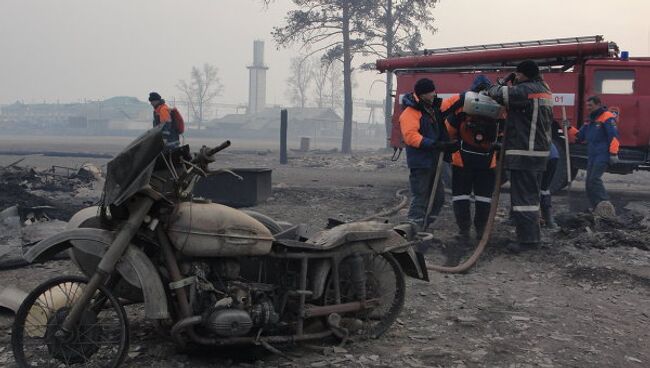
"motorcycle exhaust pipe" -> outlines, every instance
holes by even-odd
[[[193,327],[201,323],[204,319],[200,316],[191,316],[193,317],[188,317],[181,320],[176,323],[172,328],[170,334],[174,341],[180,346],[185,346],[185,342],[182,340],[181,333],[191,327]],[[196,336],[189,336],[194,340]]]

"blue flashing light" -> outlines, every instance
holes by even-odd
[[[629,51],[622,51],[621,54],[620,59],[624,61],[628,61],[629,59]]]

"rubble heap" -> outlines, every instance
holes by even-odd
[[[98,201],[103,187],[103,178],[100,169],[88,163],[79,168],[53,167],[48,170],[39,171],[32,168],[18,166],[14,164],[6,167],[0,167],[0,225],[0,267],[10,267],[22,264],[23,245],[30,245],[56,232],[63,231],[69,218],[79,210]]]
[[[628,209],[616,217],[602,217],[589,213],[566,213],[558,215],[555,219],[562,228],[558,234],[558,241],[570,243],[579,248],[596,248],[601,249],[613,247],[633,247],[644,250],[650,250],[650,235],[648,231],[650,222],[650,211],[642,211],[638,208],[626,208]]]

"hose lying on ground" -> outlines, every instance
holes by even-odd
[[[405,194],[407,190],[405,189],[401,189],[396,192],[396,197],[401,198],[400,203],[395,206],[385,210],[360,219],[356,221],[360,222],[367,221],[381,217],[384,217],[392,215],[396,213],[403,208],[408,204],[408,196]]]
[[[491,200],[491,205],[488,219],[479,243],[470,257],[464,262],[456,266],[427,265],[427,270],[450,273],[460,273],[466,271],[474,265],[484,250],[489,240],[493,228],[499,201],[501,188],[502,166],[504,159],[505,148],[503,146],[499,152],[498,163],[496,167],[495,184]],[[437,182],[434,182],[431,193],[430,202],[431,204],[437,188]],[[439,163],[436,174],[436,178],[439,178],[439,173],[442,169]],[[429,207],[425,219],[427,219],[431,209]],[[505,138],[507,129],[504,128],[503,135]]]
[[[491,205],[488,219],[479,243],[470,257],[464,262],[456,266],[427,265],[427,270],[450,273],[460,273],[466,271],[474,265],[481,255],[489,241],[494,224],[500,196],[502,172],[502,166],[505,150],[503,146],[499,152],[498,162],[496,167],[495,184],[491,200]],[[407,189],[401,189],[396,192],[396,196],[402,199],[398,205],[372,215],[362,218],[356,221],[367,221],[381,217],[389,216],[397,212],[408,204],[408,198],[405,193]],[[434,198],[440,178],[443,167],[442,163],[443,155],[439,154],[438,163],[429,199],[425,220],[428,226],[428,219],[433,207]],[[506,131],[504,128],[503,134],[505,137]]]

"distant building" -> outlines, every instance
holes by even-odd
[[[280,108],[267,108],[257,113],[251,114],[231,114],[209,122],[206,127],[217,134],[230,137],[268,137],[274,134],[279,134],[280,124]],[[343,123],[341,118],[332,108],[288,108],[288,132],[289,136],[334,137],[340,137]]]
[[[151,108],[148,103],[143,102],[134,97],[118,96],[102,101],[89,101],[82,103],[49,103],[27,104],[20,102],[4,106],[0,110],[1,121],[9,126],[24,129],[32,128],[45,129],[69,129],[76,130],[85,129],[100,131],[109,129],[114,122],[128,122],[145,121],[151,119]]]

